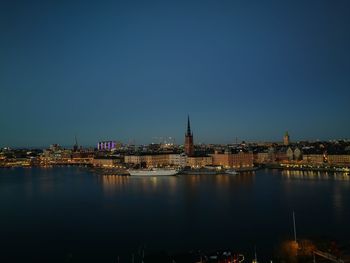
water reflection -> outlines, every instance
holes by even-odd
[[[119,185],[123,185],[125,184],[129,181],[129,177],[128,176],[110,175],[101,175],[97,177],[100,179],[103,186],[108,188],[108,187],[112,188]]]
[[[138,177],[114,175],[97,175],[98,181],[102,186],[104,191],[108,194],[110,194],[114,192],[123,191],[127,189],[145,193],[150,193],[166,189],[170,193],[176,193],[179,186],[179,184],[184,185],[191,194],[189,195],[192,199],[198,193],[206,190],[200,186],[215,185],[218,192],[222,193],[226,191],[232,191],[232,187],[235,188],[248,187],[254,184],[255,176],[255,172],[251,173],[243,173],[238,175],[232,176],[224,174],[214,175],[189,175],[162,177]]]
[[[155,193],[159,191],[163,191],[166,189],[168,193],[175,194],[178,178],[174,176],[164,177],[142,177],[118,175],[98,175],[98,180],[102,186],[104,191],[108,195],[112,195],[119,192],[130,191],[141,194],[143,193],[147,194]]]
[[[98,175],[77,169],[61,168],[46,170],[32,169],[30,173],[23,169],[0,171],[0,216],[2,223],[0,243],[3,251],[9,251],[13,256],[18,251],[36,251],[39,243],[44,251],[56,246],[61,249],[63,243],[71,251],[81,251],[89,257],[99,247],[104,247],[104,251],[97,251],[108,256],[135,250],[138,245],[145,244],[152,250],[173,249],[179,251],[187,251],[193,249],[210,249],[232,247],[250,250],[255,243],[262,252],[270,256],[274,247],[284,238],[291,236],[291,211],[296,210],[298,233],[300,237],[312,238],[318,235],[324,235],[347,242],[350,232],[350,228],[346,227],[350,219],[350,201],[348,177],[343,174],[338,174],[311,172],[258,170],[254,173],[246,173],[235,175],[184,175],[173,177],[136,178],[132,176]],[[57,241],[47,242],[54,236]],[[95,262],[107,262],[100,259]],[[61,256],[59,251],[55,256]]]
[[[283,178],[290,179],[311,180],[333,180],[346,181],[350,181],[350,176],[346,173],[341,173],[331,172],[333,173],[327,172],[311,171],[307,171],[287,170],[283,170],[281,173]]]
[[[338,222],[341,219],[343,211],[344,211],[343,202],[343,196],[342,194],[343,192],[340,186],[339,185],[335,185],[333,191],[333,204],[335,213],[335,217]]]

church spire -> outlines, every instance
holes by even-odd
[[[187,156],[193,156],[194,154],[193,134],[191,131],[190,123],[190,119],[188,114],[187,131],[185,135],[185,138],[184,151]]]
[[[75,134],[75,143],[73,147],[73,150],[74,152],[78,151],[78,144],[77,137]]]
[[[187,130],[187,135],[191,135],[190,121],[189,115],[188,116]]]

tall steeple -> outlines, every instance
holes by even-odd
[[[74,152],[78,151],[78,144],[77,137],[75,134],[75,143],[73,147],[73,150]]]
[[[194,154],[193,134],[191,131],[190,123],[190,119],[188,114],[187,131],[185,135],[185,143],[184,147],[185,153],[187,156],[193,156]]]
[[[287,130],[284,136],[283,141],[283,142],[285,146],[288,146],[290,143],[290,137],[288,132]]]
[[[187,131],[187,136],[193,135],[191,133],[190,123],[190,119],[188,114],[188,116]]]

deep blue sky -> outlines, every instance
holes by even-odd
[[[311,139],[349,138],[350,129],[350,1],[280,1],[206,0],[194,1],[86,1],[4,1],[0,1],[0,146],[44,146],[55,142],[65,145],[73,144],[75,133],[82,145],[95,144],[98,140],[115,139],[125,142],[147,143],[160,136],[174,136],[178,143],[182,143],[186,125],[187,114],[190,114],[196,142],[228,143],[234,141],[237,136],[239,140],[280,140],[287,129],[294,140]]]

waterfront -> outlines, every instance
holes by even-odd
[[[291,213],[295,210],[297,222],[297,234],[299,238],[334,240],[343,245],[348,245],[350,213],[350,182],[347,175],[335,175],[322,173],[264,170],[234,176],[226,175],[186,175],[174,177],[137,178],[111,175],[97,175],[84,168],[56,167],[58,168],[0,169],[0,237],[1,257],[7,257],[0,262],[20,261],[31,262],[116,262],[118,255],[122,258],[135,252],[145,245],[147,251],[169,251],[174,252],[195,249],[209,250],[229,248],[252,257],[255,245],[259,258],[268,260],[282,240],[293,238]]]

